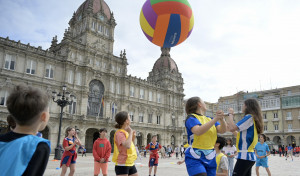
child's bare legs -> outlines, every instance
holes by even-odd
[[[75,164],[70,164],[70,171],[69,176],[73,176],[75,172]]]
[[[61,168],[62,168],[61,175],[59,176],[65,176],[67,169],[67,168],[66,164],[63,164]]]
[[[256,167],[256,175],[259,176],[259,167]]]
[[[149,175],[151,175],[152,170],[153,166],[149,167]]]
[[[156,175],[157,170],[157,166],[154,166],[154,175]]]
[[[268,174],[268,176],[271,176],[271,173],[268,167],[267,166],[266,170]]]

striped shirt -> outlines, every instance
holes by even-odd
[[[258,141],[258,137],[255,123],[254,119],[251,114],[247,114],[243,119],[236,124],[237,128],[238,126],[239,131],[237,135],[237,139],[236,144],[238,155],[237,154],[237,159],[241,159],[245,160],[256,161],[256,157],[254,152],[254,148],[256,145]]]

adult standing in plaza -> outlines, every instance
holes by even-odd
[[[77,155],[76,149],[76,145],[81,145],[81,143],[74,128],[72,127],[68,127],[66,130],[66,136],[63,142],[63,144],[64,152],[61,160],[61,164],[60,166],[62,167],[61,176],[63,176],[66,174],[68,166],[70,169],[70,171],[69,176],[73,176],[75,172],[76,161]]]
[[[281,157],[282,152],[281,145],[279,148],[279,156]]]
[[[151,173],[154,166],[154,176],[156,176],[158,163],[158,159],[159,157],[158,152],[162,147],[157,141],[157,136],[155,135],[153,136],[152,137],[152,142],[151,142],[146,146],[146,150],[149,150],[149,155],[150,153],[149,160],[149,176],[151,176]]]
[[[293,160],[293,147],[291,145],[290,143],[288,147],[287,146],[287,150],[286,161],[288,157],[291,156],[292,162]]]
[[[176,155],[176,159],[179,159],[179,155],[180,149],[176,144],[174,151]]]
[[[254,151],[254,148],[257,143],[258,139],[258,134],[261,134],[263,131],[263,123],[261,109],[258,103],[255,99],[248,99],[244,101],[242,109],[244,116],[242,120],[240,120],[236,125],[233,120],[234,115],[234,111],[231,107],[229,110],[229,114],[227,120],[229,128],[231,132],[237,132],[237,140],[236,144],[237,148],[237,161],[233,172],[233,176],[251,176],[251,171],[254,164],[255,164],[256,158]]]
[[[188,114],[185,124],[188,136],[188,142],[191,147],[188,148],[185,153],[185,160],[187,171],[190,176],[215,176],[217,167],[216,160],[216,152],[214,148],[217,138],[217,133],[226,133],[226,123],[224,119],[224,114],[222,111],[218,111],[216,117],[214,118],[207,117],[204,115],[206,111],[206,105],[203,100],[198,97],[192,97],[187,100],[186,105],[186,113]]]
[[[118,123],[114,127],[118,129],[115,133],[114,138],[114,151],[112,160],[115,164],[115,172],[117,176],[138,176],[137,170],[133,162],[137,159],[137,155],[135,147],[133,143],[133,142],[135,138],[135,131],[131,129],[130,124],[131,124],[131,120],[128,113],[124,111],[120,111],[122,112],[117,113],[115,117],[115,121]]]
[[[167,148],[167,153],[169,156],[170,159],[172,152],[172,146],[168,145]]]
[[[160,151],[162,159],[163,158],[165,158],[165,156],[166,150],[164,146],[163,146]]]
[[[180,150],[181,158],[183,158],[183,156],[185,149],[183,145],[181,145]]]
[[[228,162],[229,176],[232,176],[234,165],[234,160],[237,153],[236,147],[234,146],[231,138],[228,138],[226,141],[226,145],[223,149],[225,155],[227,156]]]

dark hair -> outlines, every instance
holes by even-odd
[[[65,132],[65,137],[69,136],[68,135],[68,132],[72,130],[72,129],[76,129],[73,127],[67,127],[66,131]]]
[[[107,129],[105,128],[101,128],[99,131],[100,133],[104,131],[107,133]]]
[[[217,139],[216,143],[217,143],[221,144],[219,146],[219,150],[220,150],[224,147],[226,143],[226,139],[224,137],[218,136]]]
[[[230,141],[230,146],[232,147],[233,146],[233,142],[231,138],[227,138],[226,143],[226,145],[228,145],[227,141]]]
[[[121,129],[121,128],[126,120],[128,119],[128,112],[124,111],[120,111],[122,112],[117,113],[115,117],[115,122],[116,120],[117,124],[115,124],[115,128]]]
[[[16,126],[16,124],[12,116],[12,115],[9,114],[7,117],[7,121],[8,125],[7,128],[7,132],[10,132],[12,130],[10,129],[14,129]]]
[[[195,113],[196,112],[198,107],[198,103],[202,101],[201,100],[199,97],[192,97],[188,99],[186,103],[186,109],[185,107],[186,112],[188,115],[192,113]]]
[[[250,114],[253,116],[255,123],[258,135],[259,133],[260,135],[263,131],[263,125],[262,114],[260,106],[258,102],[256,101],[258,100],[252,99],[246,99],[244,103],[246,107],[245,111],[245,115]]]
[[[41,113],[45,111],[48,106],[49,100],[49,96],[44,92],[43,92],[39,89],[28,86],[22,84],[15,87],[10,94],[7,100],[7,108],[16,123],[22,126],[31,125],[36,121]]]
[[[267,139],[265,134],[261,134],[258,136],[262,136],[264,139],[264,143],[266,140]]]

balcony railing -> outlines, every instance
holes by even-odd
[[[293,120],[293,118],[291,117],[286,117],[286,120],[290,121],[288,120]]]
[[[268,122],[268,119],[263,119],[264,122]]]
[[[273,118],[272,121],[274,122],[279,121],[279,118]]]

